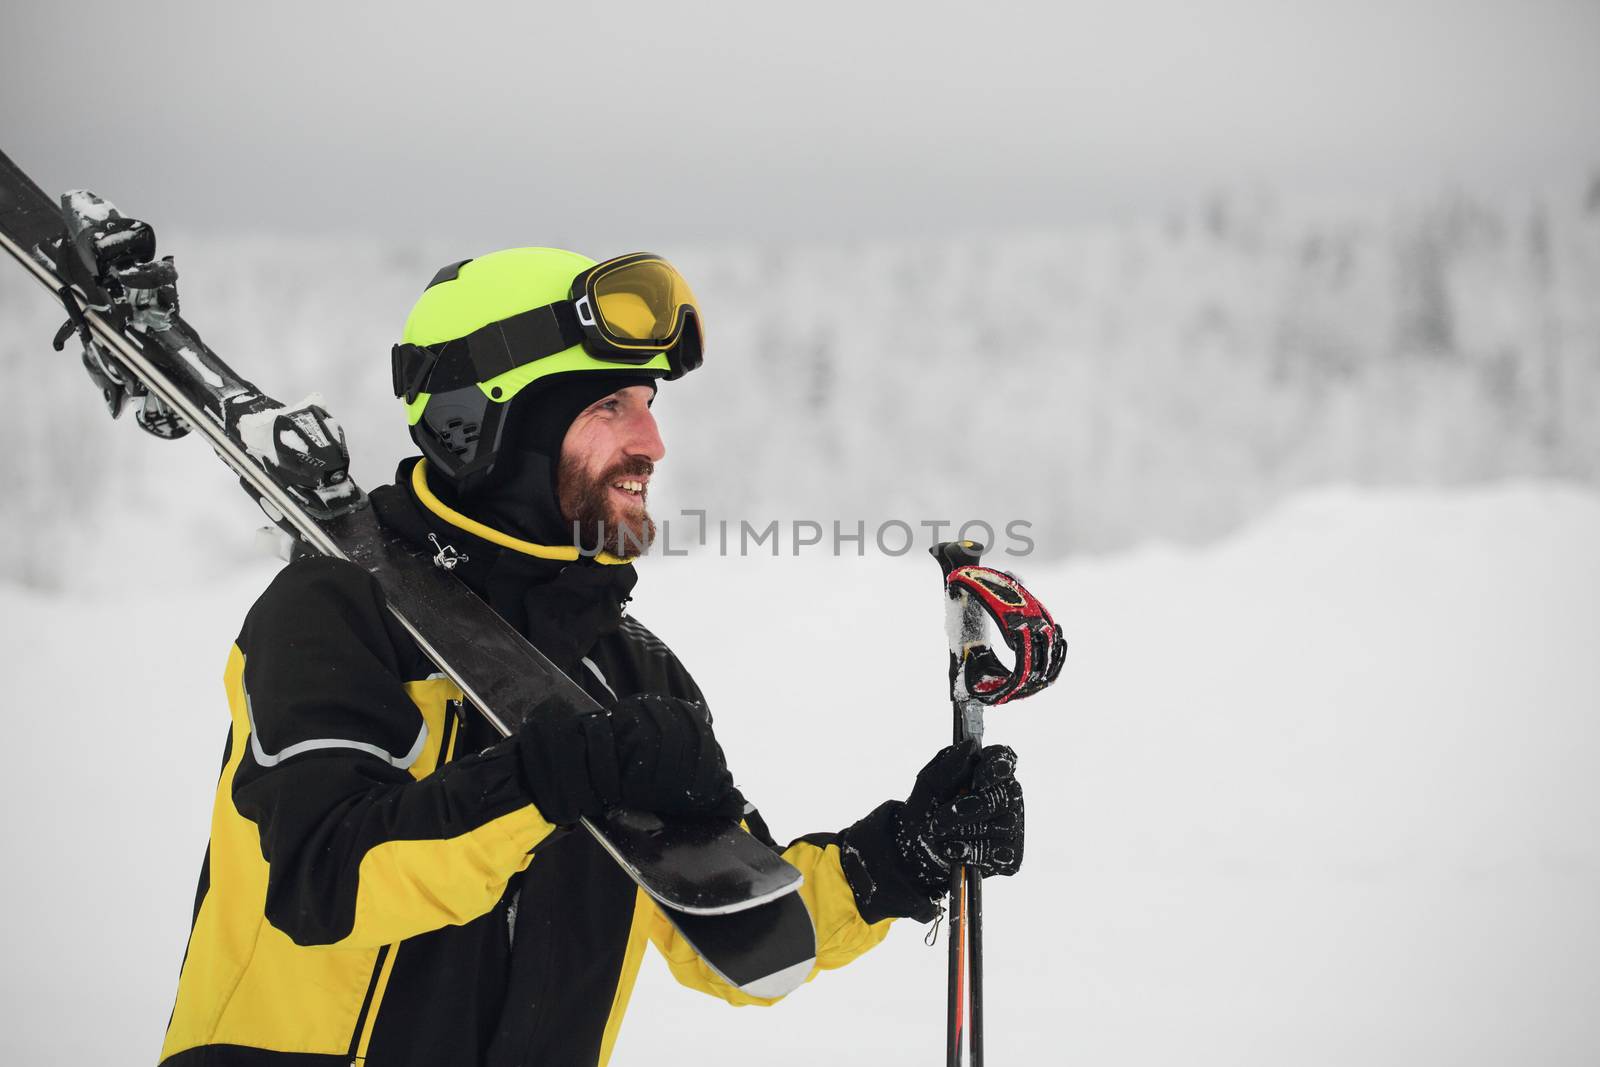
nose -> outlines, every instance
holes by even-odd
[[[628,438],[625,451],[630,455],[643,455],[653,463],[660,462],[665,456],[665,447],[651,409],[640,404],[629,424]]]

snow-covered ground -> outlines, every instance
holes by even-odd
[[[1579,1064],[1600,1059],[1600,498],[1573,488],[1528,484],[1455,493],[1324,491],[1300,496],[1210,549],[1149,548],[1095,560],[1020,568],[1068,629],[1073,649],[1057,690],[991,716],[991,736],[1020,750],[1031,826],[1024,874],[988,888],[988,1017],[996,1064]],[[201,589],[167,589],[135,576],[96,599],[49,597],[0,586],[12,764],[0,782],[6,862],[0,1061],[17,1064],[152,1063],[171,1004],[226,726],[220,680],[229,640],[274,565],[265,561]],[[941,617],[932,563],[918,553],[899,559],[692,559],[647,561],[636,612],[676,647],[709,693],[734,770],[780,836],[843,826],[886,796],[899,795],[946,732]],[[942,1025],[943,955],[909,925],[852,968],[824,976],[772,1011],[738,1010],[676,988],[659,963],[646,964],[614,1061],[623,1064],[935,1063]],[[131,561],[185,550],[185,533],[120,546]]]

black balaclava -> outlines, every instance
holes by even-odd
[[[454,572],[571,677],[581,677],[581,659],[601,636],[615,631],[638,575],[631,564],[602,564],[585,556],[571,562],[546,559],[477,541],[464,542],[462,532],[420,504],[406,487],[415,458],[401,462],[396,485],[375,489],[371,497],[381,522],[431,553],[429,535],[467,555]],[[541,545],[560,546],[572,544],[571,525],[562,518],[557,501],[557,473],[561,444],[574,419],[589,405],[624,387],[656,384],[652,377],[635,373],[582,372],[535,383],[511,402],[519,406],[490,478],[468,493],[459,493],[437,472],[429,480],[429,488],[449,507],[500,532]]]
[[[562,442],[573,421],[588,406],[621,389],[633,386],[656,386],[653,376],[622,371],[616,373],[598,371],[566,374],[531,385],[511,401],[506,439],[486,481],[462,494],[435,473],[429,487],[450,507],[492,528],[521,539],[544,545],[572,545],[572,524],[560,513],[557,480]]]

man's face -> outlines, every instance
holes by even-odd
[[[628,386],[596,402],[577,415],[563,439],[558,477],[559,504],[564,518],[577,526],[578,543],[585,548],[601,547],[617,555],[629,557],[641,554],[652,543],[656,528],[646,511],[647,488],[655,463],[663,459],[665,450],[650,408],[655,392],[648,386]]]

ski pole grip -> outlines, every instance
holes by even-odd
[[[930,554],[939,562],[943,575],[947,580],[953,570],[959,567],[978,564],[985,549],[984,545],[978,542],[967,540],[940,542],[929,549]]]

